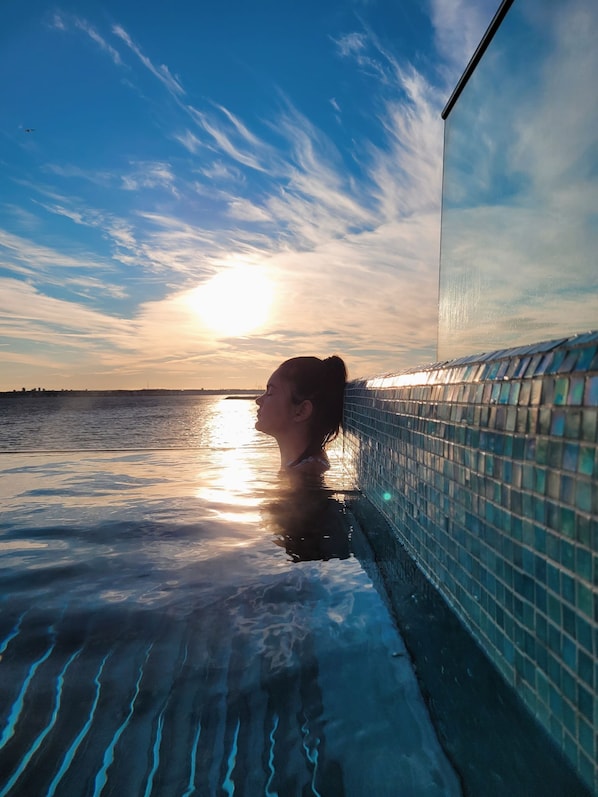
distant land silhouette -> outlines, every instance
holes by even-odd
[[[28,389],[24,388],[19,390],[15,389],[11,391],[0,391],[0,397],[18,398],[32,396],[41,397],[98,397],[121,396],[170,396],[183,395],[187,396],[196,395],[201,396],[220,395],[232,398],[254,398],[260,394],[260,389],[242,389],[234,388],[228,389],[224,388],[218,389],[156,389],[152,388],[140,389],[94,390],[75,390],[71,389],[49,390],[41,388]]]

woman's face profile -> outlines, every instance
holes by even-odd
[[[269,435],[277,437],[287,431],[292,423],[295,412],[295,407],[292,400],[292,392],[290,383],[280,375],[278,370],[272,374],[267,384],[266,391],[255,400],[258,406],[257,419],[255,425],[257,430]]]

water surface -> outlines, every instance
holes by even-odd
[[[275,447],[253,429],[255,406],[246,400],[186,399],[180,401],[79,403],[63,408],[39,405],[24,418],[12,405],[0,428],[0,477],[4,494],[0,528],[0,795],[355,795],[458,795],[459,782],[438,742],[403,641],[382,598],[359,560],[368,543],[342,501],[343,477],[338,467],[315,506],[296,500],[280,488]]]

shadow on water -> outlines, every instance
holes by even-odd
[[[322,480],[310,478],[300,474],[285,476],[275,498],[265,503],[264,508],[270,520],[275,543],[284,549],[293,562],[339,559],[348,559],[351,555],[351,532],[344,503],[334,494],[325,488]]]

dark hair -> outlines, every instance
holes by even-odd
[[[347,376],[345,364],[340,357],[333,355],[322,360],[312,356],[304,356],[292,358],[282,363],[278,370],[281,376],[290,382],[292,399],[298,404],[306,400],[312,401],[313,411],[310,427],[311,435],[310,443],[303,456],[316,453],[328,443],[336,438],[342,425],[344,393]]]

